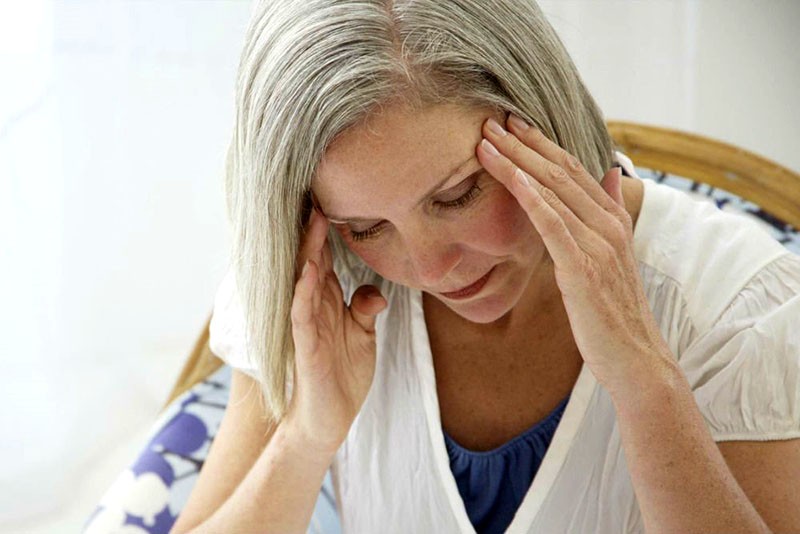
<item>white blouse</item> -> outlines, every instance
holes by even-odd
[[[633,245],[647,299],[663,335],[687,379],[714,440],[774,440],[800,437],[800,256],[792,254],[754,221],[651,180],[644,180],[644,199],[635,229]],[[348,303],[355,289],[366,282],[378,285],[390,304],[376,319],[377,358],[374,382],[363,406],[333,462],[331,472],[343,533],[474,532],[450,468],[440,419],[435,376],[420,292],[363,274],[355,279],[345,276],[339,264],[334,265]],[[550,445],[507,533],[562,532],[645,532],[622,448],[613,405],[608,394],[584,364]],[[258,377],[244,350],[244,327],[233,275],[230,271],[217,292],[210,330],[210,349],[234,368]],[[617,153],[629,176],[638,177],[628,157]]]

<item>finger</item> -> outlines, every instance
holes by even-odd
[[[296,350],[306,354],[314,353],[318,342],[313,307],[313,295],[317,287],[314,261],[309,261],[304,273],[302,272],[295,286],[295,291],[290,314],[292,321],[292,332]]]
[[[312,210],[312,215],[301,239],[300,247],[297,256],[296,264],[297,278],[299,278],[299,273],[305,263],[306,260],[311,259],[317,261],[317,266],[322,265],[318,260],[317,250],[318,251],[327,234],[327,228],[328,224],[324,217],[322,217],[314,210]]]
[[[520,118],[513,114],[509,114],[507,122],[510,131],[524,143],[547,160],[563,168],[574,180],[594,201],[598,205],[608,212],[614,215],[620,215],[619,206],[610,199],[599,183],[583,166],[577,158],[570,154],[560,146],[545,135],[537,128],[533,127]],[[525,169],[530,174],[536,176],[535,172]]]
[[[323,249],[323,257],[325,271],[329,273],[333,272],[333,265],[331,247],[331,239],[329,234],[326,238],[325,243]]]
[[[360,287],[355,291],[351,300],[350,309],[351,315],[356,323],[366,332],[375,332],[375,325],[376,315],[382,311],[387,305],[386,299],[380,295],[380,292],[375,286],[365,285]]]
[[[554,262],[559,268],[568,271],[573,267],[577,267],[584,257],[582,250],[591,245],[590,230],[576,217],[569,210],[566,206],[560,207],[558,197],[550,190],[541,186],[521,169],[516,169],[513,181],[513,187],[518,191],[516,195],[544,242]],[[596,234],[594,240],[601,239]],[[584,245],[579,247],[579,241]]]
[[[342,289],[337,275],[333,271],[326,277],[326,283],[329,290],[333,298],[337,305],[342,306],[346,306]]]
[[[483,128],[484,135],[500,153],[543,185],[554,192],[569,209],[588,226],[594,228],[602,228],[608,224],[609,213],[591,197],[589,193],[577,182],[574,176],[557,163],[548,160],[528,144],[537,135],[527,133],[534,129],[523,130],[520,138],[515,134],[510,134],[498,124],[487,121]]]
[[[622,207],[625,207],[622,191],[622,176],[620,167],[612,167],[604,176],[601,181],[601,186],[608,195],[618,204]]]
[[[551,241],[548,248],[556,261],[556,252],[550,249],[550,245],[557,246],[552,240],[563,227],[567,234],[558,239],[567,241],[561,246],[572,250],[579,245],[582,249],[587,250],[593,240],[601,239],[600,235],[577,217],[556,192],[540,183],[522,170],[503,154],[492,152],[492,145],[485,138],[481,143],[479,159],[486,170],[506,187],[516,198],[520,205],[526,212],[539,233],[546,232]],[[525,178],[524,183],[517,179],[517,171],[521,171]],[[558,220],[544,218],[551,212]],[[548,208],[549,212],[540,213],[543,208]],[[544,230],[540,229],[540,224],[545,224]]]
[[[316,287],[314,288],[312,301],[313,305],[313,310],[316,317],[317,315],[318,317],[322,299],[324,294],[324,290],[325,286],[317,281]],[[319,270],[319,267],[316,268]]]
[[[312,257],[318,269],[318,278],[320,293],[324,290],[327,272],[324,263],[324,251],[328,233],[328,227],[327,220],[318,213],[314,207],[313,211],[315,220],[314,224],[323,228],[314,228],[320,234],[314,234],[315,241],[312,250]]]
[[[337,276],[333,267],[333,263],[331,239],[330,232],[326,237],[326,238],[323,248],[323,254],[322,256],[324,265],[327,275],[327,282],[328,284],[337,296],[337,300],[343,302],[343,294]]]
[[[322,243],[320,243],[319,247],[315,252],[314,257],[315,263],[319,266],[318,271],[318,279],[320,290],[324,290],[326,282],[327,275],[327,271],[324,264],[324,251],[325,243],[324,238]]]

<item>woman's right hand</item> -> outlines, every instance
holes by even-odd
[[[367,285],[359,287],[354,293],[349,308],[344,302],[342,290],[332,264],[332,255],[327,238],[329,221],[312,207],[312,214],[305,230],[297,260],[297,274],[291,311],[292,331],[295,348],[295,372],[292,396],[285,420],[311,445],[319,448],[321,452],[334,453],[344,440],[365,399],[373,380],[376,360],[375,316],[387,306],[386,300],[374,286]],[[306,271],[301,272],[308,259]]]

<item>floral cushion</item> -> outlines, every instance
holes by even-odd
[[[125,534],[164,534],[168,533],[188,499],[208,451],[220,425],[229,395],[231,369],[226,365],[174,401],[153,425],[153,430],[141,454],[114,482],[84,526],[84,534],[120,533]],[[680,177],[636,167],[636,171],[642,179],[650,179],[684,191],[694,197],[715,203],[720,209],[753,219],[790,250],[800,255],[800,235],[796,229],[765,212],[755,205],[725,191]],[[333,534],[341,532],[329,471],[325,477],[312,517],[308,532]]]
[[[153,426],[153,430],[143,450],[133,464],[122,473],[107,491],[83,528],[84,534],[168,534],[188,499],[213,440],[220,426],[230,393],[231,368],[225,364],[220,369],[175,400],[162,414]],[[312,517],[308,532],[315,534],[340,533],[334,501],[332,484],[329,471],[325,477]]]

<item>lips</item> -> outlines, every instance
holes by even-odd
[[[449,298],[464,298],[472,295],[480,291],[485,284],[494,268],[494,267],[479,279],[467,286],[458,290],[450,292],[441,292],[442,295]]]
[[[473,282],[459,289],[448,291],[446,291],[440,292],[444,294],[457,293],[469,288],[475,284],[483,278],[488,272],[477,279]]]

